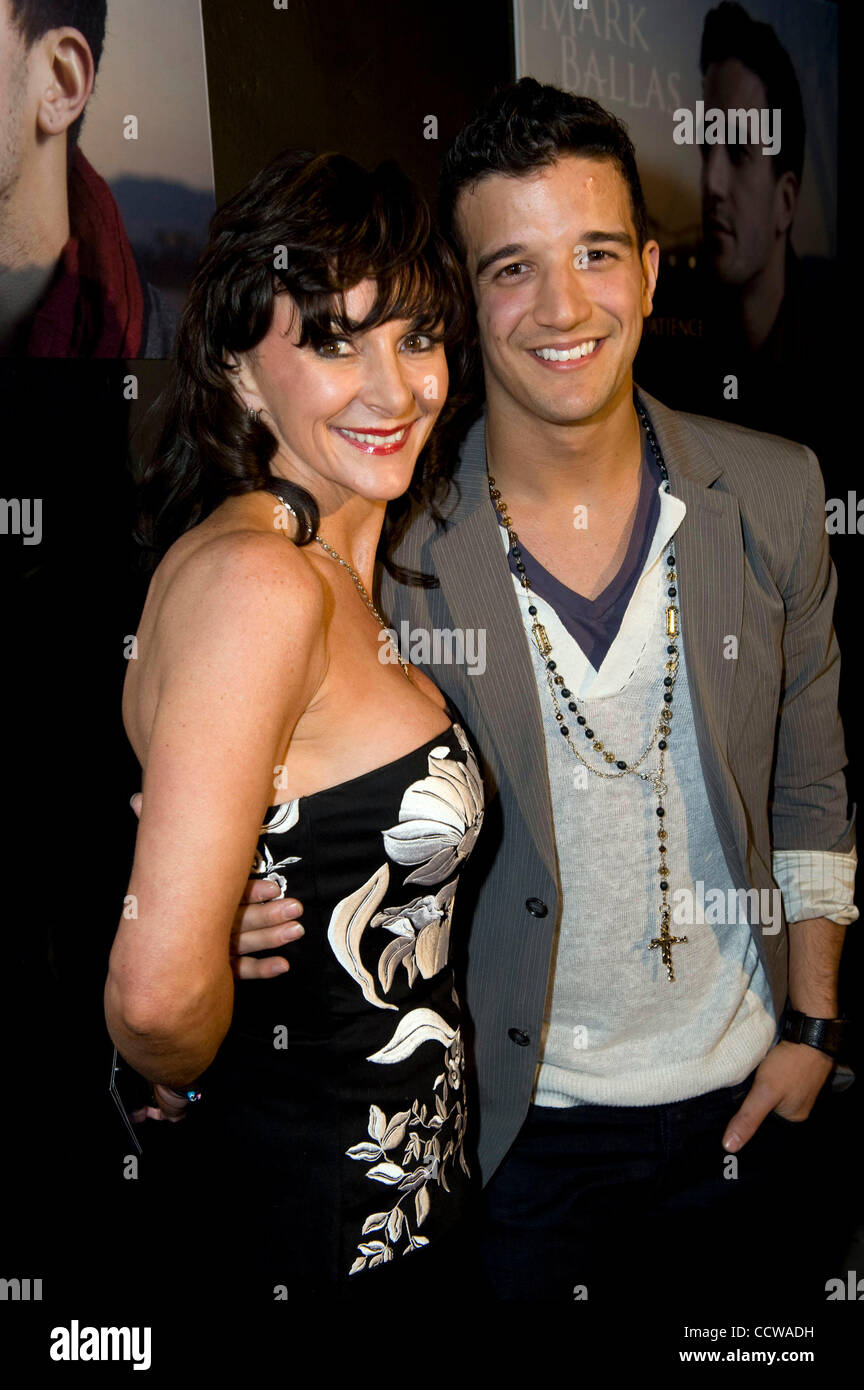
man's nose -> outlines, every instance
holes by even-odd
[[[727,195],[729,183],[729,161],[725,146],[704,146],[701,152],[702,156],[700,179],[704,199],[722,200]]]
[[[590,270],[582,267],[586,248],[576,246],[567,257],[544,273],[535,303],[535,317],[540,324],[562,330],[572,328],[583,322],[590,316],[592,305],[585,278],[591,274]]]

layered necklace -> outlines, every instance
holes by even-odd
[[[664,801],[669,789],[665,778],[665,763],[671,731],[673,697],[679,662],[680,614],[675,600],[678,593],[675,553],[671,543],[666,558],[666,592],[662,605],[662,632],[665,654],[662,704],[650,740],[635,760],[629,761],[619,757],[594,731],[553,658],[553,646],[541,622],[509,512],[492,475],[488,476],[489,493],[505,527],[521,585],[529,601],[528,614],[532,619],[531,636],[545,664],[545,675],[559,732],[580,763],[593,775],[610,781],[633,775],[650,785],[656,798],[659,892],[659,934],[649,942],[649,950],[659,950],[669,981],[675,981],[672,946],[686,943],[689,938],[671,933],[671,909],[669,901],[668,834]],[[636,410],[657,463],[665,491],[669,490],[667,467],[647,413],[637,397]],[[657,767],[646,771],[643,766],[656,746],[659,755]],[[571,721],[562,709],[562,700],[572,717]],[[577,742],[580,733],[585,742]]]

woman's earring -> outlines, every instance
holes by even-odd
[[[251,408],[247,408],[246,415],[250,424],[260,424],[260,410],[254,410]]]

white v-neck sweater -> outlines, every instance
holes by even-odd
[[[777,1032],[769,986],[751,931],[729,874],[704,787],[689,694],[683,630],[666,765],[665,819],[670,900],[680,916],[686,913],[685,889],[694,903],[725,904],[725,911],[705,910],[703,922],[671,924],[674,934],[689,940],[672,948],[676,980],[669,982],[659,951],[648,946],[660,931],[660,908],[657,800],[650,785],[631,775],[605,781],[584,770],[558,730],[545,675],[545,662],[529,637],[543,716],[563,901],[534,1097],[537,1104],[562,1108],[578,1104],[651,1105],[690,1097],[743,1080],[770,1048]],[[633,762],[657,727],[667,657],[662,617],[666,602],[665,554],[687,508],[660,486],[660,514],[650,552],[619,631],[597,673],[547,602],[527,595],[513,578],[528,634],[532,620],[526,609],[533,602],[552,642],[554,659],[598,738],[620,758]],[[585,754],[600,770],[610,770],[585,739]],[[568,721],[575,741],[583,734],[573,715]],[[659,764],[656,749],[643,766],[649,771]]]

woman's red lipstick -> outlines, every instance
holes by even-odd
[[[349,443],[359,450],[369,455],[388,455],[400,451],[405,445],[415,420],[405,425],[390,429],[370,428],[349,431],[344,427],[330,426],[333,430]],[[375,442],[378,438],[382,440],[380,444]]]

